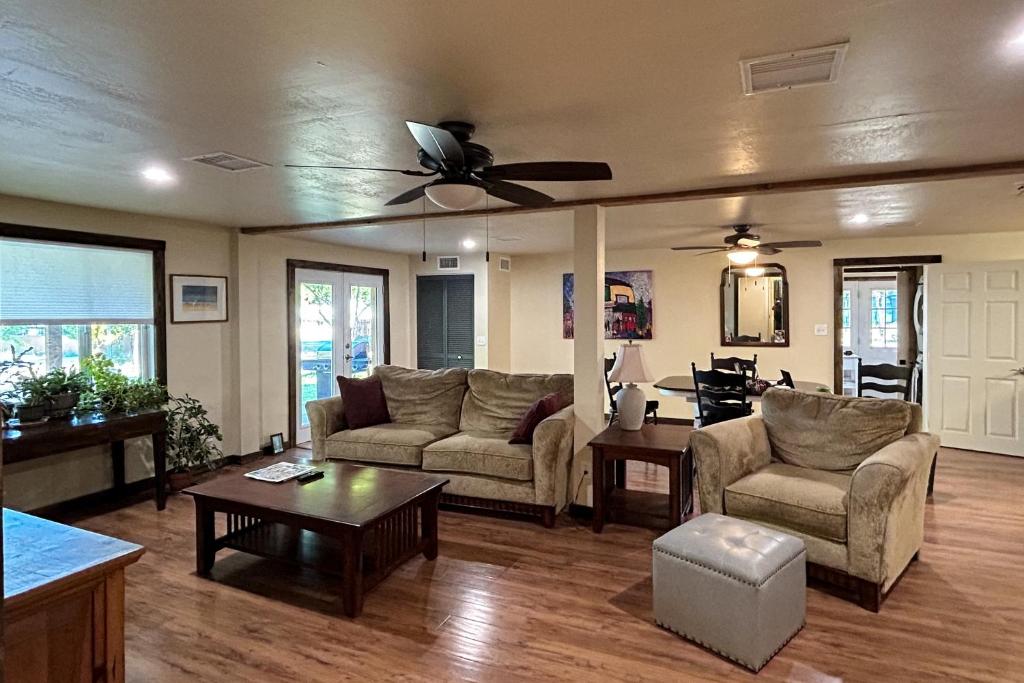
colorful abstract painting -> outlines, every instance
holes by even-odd
[[[653,312],[652,271],[646,271],[626,271],[606,272],[605,277],[604,306],[605,339],[653,339]],[[574,275],[566,272],[563,276],[563,338],[571,340],[574,336]]]

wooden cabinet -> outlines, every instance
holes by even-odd
[[[10,510],[3,509],[4,557],[4,626],[5,672],[8,680],[23,683],[43,683],[99,681],[114,683],[124,681],[124,568],[138,560],[144,551],[141,546]]]

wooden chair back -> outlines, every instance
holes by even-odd
[[[695,363],[691,364],[698,409],[701,426],[706,426],[720,422],[750,415],[752,411],[751,405],[746,399],[746,374],[715,369],[707,370],[697,370]]]
[[[615,363],[617,354],[613,353],[612,358],[604,358],[604,376],[606,387],[613,411],[614,413],[615,403],[615,394],[622,388],[620,384],[613,385],[608,378],[611,371]]]
[[[716,358],[713,352],[711,354],[711,370],[724,370],[743,374],[749,379],[756,379],[757,375],[757,354],[754,354],[753,359],[747,359],[736,357]]]
[[[905,401],[910,401],[915,363],[911,363],[907,365],[875,364],[864,364],[862,359],[858,359],[858,396],[862,397],[865,391],[871,391],[882,394],[893,394]],[[882,383],[877,380],[882,380],[891,383]]]

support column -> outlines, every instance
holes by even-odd
[[[574,404],[575,417],[574,450],[570,496],[580,495],[573,502],[589,506],[591,452],[587,443],[604,428],[604,381],[603,374],[604,340],[605,208],[593,205],[577,208],[574,212]]]
[[[261,376],[261,345],[259,300],[260,294],[258,236],[238,235],[236,280],[238,288],[237,307],[233,315],[237,321],[237,333],[238,345],[236,374],[238,386],[239,453],[243,455],[259,451],[262,445],[261,402],[262,395]]]

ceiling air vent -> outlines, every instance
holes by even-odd
[[[507,257],[499,257],[499,262],[498,266],[500,271],[507,272],[511,272],[511,258]]]
[[[459,270],[460,266],[460,261],[459,256],[439,256],[437,259],[437,270]]]
[[[218,168],[224,170],[234,172],[244,171],[269,166],[268,164],[225,152],[215,152],[186,159],[186,160]]]
[[[837,78],[848,47],[848,43],[833,45],[744,60],[740,61],[741,74],[744,94],[750,95],[773,91],[834,82]]]

